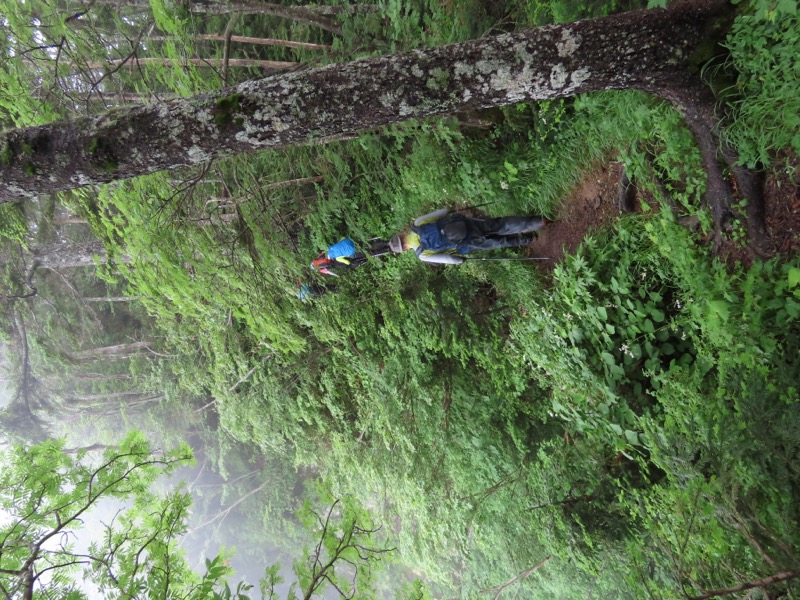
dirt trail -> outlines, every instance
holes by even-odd
[[[586,236],[607,227],[620,216],[618,194],[622,165],[616,161],[596,167],[588,172],[581,183],[574,188],[562,206],[557,222],[548,225],[526,251],[526,256],[551,257],[550,261],[536,261],[537,266],[545,270],[550,270],[567,254],[573,254]],[[767,177],[765,196],[767,215],[767,230],[771,253],[786,257],[795,256],[800,250],[800,162],[796,158],[789,166],[777,169]],[[752,262],[753,257],[748,250],[728,241],[722,248],[720,253],[727,262],[741,262],[746,265]],[[650,195],[646,193],[643,197],[651,207],[656,208],[659,203]],[[640,211],[640,197],[637,198],[634,210]]]

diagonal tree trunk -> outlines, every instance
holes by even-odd
[[[29,197],[196,164],[241,153],[307,143],[407,120],[536,100],[559,98],[597,90],[636,89],[662,95],[691,109],[691,101],[706,101],[683,91],[696,89],[695,52],[708,38],[710,27],[730,13],[727,0],[693,0],[665,9],[638,11],[436,48],[374,58],[248,81],[219,92],[147,106],[120,108],[98,117],[7,132],[0,136],[0,200]],[[702,117],[694,121],[707,125]]]

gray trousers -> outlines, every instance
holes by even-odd
[[[512,247],[529,244],[536,237],[532,234],[543,227],[543,220],[539,217],[526,217],[510,216],[487,219],[467,219],[467,237],[459,244],[458,253],[463,254],[476,251]]]

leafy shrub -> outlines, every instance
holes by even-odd
[[[790,2],[758,3],[756,14],[738,17],[725,44],[729,50],[728,66],[737,77],[734,86],[726,91],[731,108],[732,123],[722,131],[723,135],[738,151],[741,163],[751,168],[771,163],[779,151],[791,148],[796,154],[800,153],[800,101],[797,90],[800,85],[800,70],[796,58],[800,53],[800,18],[797,14],[797,4]]]

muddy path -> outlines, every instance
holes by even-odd
[[[619,198],[620,180],[623,174],[622,165],[616,161],[594,167],[568,195],[555,222],[548,225],[526,251],[527,256],[548,257],[553,260],[535,262],[537,266],[546,271],[551,270],[565,255],[574,253],[587,235],[607,229],[622,213]],[[770,254],[788,258],[800,252],[800,168],[800,158],[787,161],[768,174],[765,187],[766,217]],[[755,258],[749,250],[731,242],[726,242],[720,250],[721,257],[730,264],[737,262],[747,265]],[[634,204],[633,211],[640,211],[642,198],[653,209],[657,208],[658,202],[651,194],[638,192]],[[709,239],[700,243],[710,243]]]

